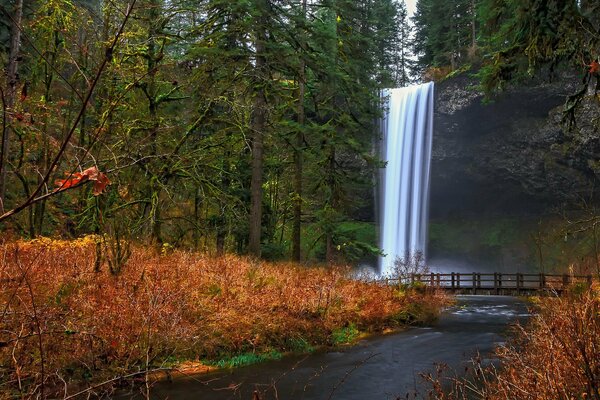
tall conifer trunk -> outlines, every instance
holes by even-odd
[[[6,98],[4,119],[0,152],[0,211],[4,213],[5,207],[5,203],[7,172],[10,148],[10,119],[16,100],[16,95],[18,80],[18,66],[20,47],[20,33],[23,10],[23,0],[17,0],[15,4],[14,11],[12,18],[9,60],[7,71],[8,91]]]
[[[251,127],[252,158],[251,169],[252,173],[251,178],[251,199],[249,229],[249,242],[248,251],[252,256],[260,257],[261,253],[262,209],[262,200],[264,137],[266,122],[265,73],[266,66],[265,51],[265,46],[266,34],[265,30],[264,17],[260,17],[256,30],[255,47],[256,54],[255,63],[255,93],[253,103],[253,114],[250,129]]]
[[[476,37],[476,25],[477,11],[476,2],[475,0],[471,0],[471,19],[472,41],[471,45],[473,54],[474,57],[475,50],[477,46]]]
[[[304,101],[305,91],[305,71],[304,48],[304,33],[306,18],[307,0],[302,0],[302,28],[301,26],[302,38],[300,41],[300,56],[298,84],[299,84],[298,95],[298,108],[297,112],[298,126],[298,131],[296,137],[296,147],[294,151],[294,163],[295,167],[294,180],[294,190],[295,194],[294,199],[293,215],[292,250],[292,259],[299,262],[301,259],[301,228],[302,206],[303,180],[303,159],[304,135],[305,113]]]
[[[139,85],[146,98],[149,123],[149,136],[150,148],[149,153],[152,159],[158,155],[158,136],[160,128],[160,120],[158,112],[159,105],[157,101],[158,96],[157,75],[159,64],[164,55],[162,47],[158,41],[161,30],[158,25],[161,16],[162,2],[158,0],[149,0],[146,6],[145,22],[147,30],[146,69],[147,80]],[[162,226],[160,198],[162,190],[161,186],[163,178],[161,165],[155,165],[151,161],[148,165],[149,180],[145,190],[148,201],[144,207],[144,219],[148,221],[148,228],[152,244],[162,244]]]
[[[330,144],[326,170],[327,177],[326,181],[330,192],[329,207],[332,209],[328,212],[333,216],[338,207],[338,197],[335,174],[336,164],[336,153],[334,144]],[[336,262],[336,250],[333,238],[333,234],[334,230],[333,221],[328,221],[331,225],[327,227],[326,238],[326,262],[331,265]],[[339,129],[335,129],[337,134]]]

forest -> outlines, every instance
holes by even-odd
[[[569,88],[560,118],[562,141],[576,144],[587,134],[581,158],[568,160],[592,182],[600,183],[600,4],[592,0],[416,0],[415,11],[401,0],[0,0],[1,126],[0,165],[0,399],[104,397],[134,385],[148,399],[152,380],[191,361],[196,372],[240,365],[354,343],[365,336],[432,323],[453,300],[419,285],[384,285],[379,281],[355,278],[351,267],[384,254],[377,241],[377,178],[386,165],[377,152],[383,113],[382,90],[433,81],[439,84],[464,75],[476,83],[467,89],[482,93],[488,105],[512,88],[567,79]],[[550,348],[563,363],[551,380],[564,379],[540,398],[600,398],[600,364],[597,359],[600,298],[598,284],[569,291],[578,312],[569,311],[570,302],[543,303],[531,329],[517,339],[534,344],[530,353],[520,355],[517,345],[498,351],[499,357],[513,366],[545,365]],[[587,213],[568,217],[578,219],[570,235],[593,232],[593,251],[584,259],[600,277],[598,189],[591,183]],[[520,395],[513,392],[514,367],[480,391],[480,398],[524,398],[545,385],[532,373]],[[432,376],[430,398],[469,398],[468,383],[458,379],[451,394]],[[584,261],[581,254],[568,254],[561,274],[577,270]],[[548,336],[570,343],[558,349]],[[397,260],[399,270],[413,261]],[[261,392],[252,399],[270,398]]]
[[[409,73],[404,51],[408,38],[406,9],[395,2],[237,2],[189,1],[87,2],[53,1],[3,6],[3,60],[7,66],[2,167],[3,230],[23,238],[50,235],[76,237],[86,234],[107,234],[114,238],[132,238],[153,244],[206,250],[218,254],[229,252],[299,260],[301,253],[317,254],[322,259],[372,250],[363,242],[352,243],[351,217],[365,207],[377,161],[371,153],[377,115],[378,88],[407,84]],[[94,179],[96,185],[82,185]]]
[[[2,90],[3,112],[0,187],[2,231],[16,237],[106,235],[116,241],[126,238],[152,244],[222,253],[251,254],[269,259],[352,261],[378,252],[373,231],[373,188],[382,163],[373,149],[378,136],[377,121],[381,114],[380,89],[440,78],[467,70],[477,71],[483,89],[491,96],[508,84],[538,74],[550,79],[563,68],[577,71],[585,83],[569,100],[568,111],[573,112],[590,86],[598,83],[598,8],[595,3],[562,1],[545,2],[469,1],[418,1],[415,15],[409,19],[405,3],[393,0],[272,2],[170,1],[57,1],[12,1],[1,5],[1,54],[6,73]]]

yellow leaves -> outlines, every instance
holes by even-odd
[[[100,235],[91,234],[72,240],[67,240],[55,239],[47,237],[39,237],[29,240],[21,240],[17,241],[19,247],[25,250],[38,248],[43,248],[51,250],[62,250],[67,248],[76,249],[82,249],[96,244],[101,239]]]
[[[341,21],[341,16],[338,15],[336,19],[336,23],[337,21],[338,25]]]
[[[170,254],[175,250],[174,246],[168,243],[163,243],[161,247],[161,254],[162,256],[166,256]]]

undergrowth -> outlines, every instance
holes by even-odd
[[[468,378],[449,375],[443,366],[439,366],[435,372],[424,376],[431,385],[430,391],[419,398],[455,400],[464,400],[476,398],[491,400],[554,400],[558,399],[573,400],[593,399],[600,400],[600,285],[590,288],[575,287],[562,297],[536,299],[534,314],[526,326],[516,325],[510,342],[496,349],[497,365],[482,365],[482,359],[475,359],[472,366],[458,373]]]
[[[205,361],[208,365],[212,365],[216,366],[220,368],[232,368],[250,365],[266,361],[273,360],[278,360],[283,357],[282,353],[273,350],[269,352],[257,354],[258,353],[245,353],[241,354],[228,358],[219,360],[215,362],[213,361]]]
[[[122,377],[137,374],[147,380],[149,370],[172,367],[174,361],[207,360],[220,366],[236,366],[273,358],[287,352],[309,352],[318,346],[355,340],[354,330],[374,332],[399,324],[398,316],[410,310],[440,307],[447,300],[441,295],[409,290],[353,279],[345,268],[304,268],[291,264],[258,262],[235,256],[216,258],[177,250],[159,251],[132,245],[126,262],[117,274],[107,264],[97,263],[97,239],[85,238],[75,241],[61,241],[46,239],[5,243],[0,246],[0,398],[66,398],[79,391],[91,396],[101,396],[123,383]]]

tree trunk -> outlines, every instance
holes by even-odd
[[[194,189],[194,213],[192,237],[194,248],[195,250],[199,250],[200,244],[200,231],[199,226],[200,228],[201,211],[203,200],[200,188],[199,187]]]
[[[225,251],[225,243],[226,233],[225,229],[221,226],[219,226],[218,228],[217,226],[216,247],[216,253],[217,257],[221,257],[224,255]]]
[[[47,45],[47,53],[46,58],[47,62],[44,63],[44,92],[43,101],[45,105],[50,104],[52,100],[52,87],[55,76],[55,71],[60,47],[62,42],[59,31],[55,29]],[[40,156],[37,162],[37,170],[43,171],[43,175],[38,175],[37,182],[38,186],[42,183],[43,177],[50,168],[52,156],[50,142],[50,134],[48,131],[50,116],[46,116],[42,131],[43,136]],[[34,205],[34,226],[33,228],[34,236],[43,236],[43,228],[46,210],[46,200],[42,200]]]
[[[327,183],[329,187],[330,197],[329,202],[331,217],[334,214],[338,206],[337,191],[335,180],[335,162],[336,154],[334,145],[330,144],[329,154],[327,166]],[[334,229],[333,225],[333,221],[329,221],[330,225],[327,227],[326,236],[326,260],[329,265],[334,264],[336,259],[336,251],[333,240],[333,233]]]
[[[219,214],[216,224],[216,252],[218,257],[225,255],[225,244],[228,228],[227,210],[225,204],[221,204]],[[223,159],[221,177],[221,191],[226,194],[230,189],[231,184],[230,173],[231,175],[230,167],[231,151],[227,146],[223,154]],[[228,144],[231,135],[229,131],[226,135]]]
[[[477,13],[475,0],[471,0],[471,14],[472,20],[471,18],[472,39],[472,43],[471,45],[473,54],[472,54],[474,57],[475,50],[477,46],[476,39],[476,13]]]
[[[160,127],[160,123],[157,100],[158,94],[157,79],[156,77],[159,63],[163,56],[161,49],[157,49],[157,38],[159,34],[156,24],[160,17],[161,5],[159,1],[153,0],[149,2],[147,19],[148,29],[147,54],[146,53],[147,63],[146,70],[148,78],[143,89],[148,103],[148,112],[151,123],[149,134],[150,146],[150,154],[153,158],[158,155],[158,135]],[[149,219],[149,225],[151,237],[151,242],[159,245],[163,243],[162,234],[161,206],[160,201],[162,189],[161,185],[163,169],[158,160],[154,163],[150,162],[150,172],[152,176],[148,191],[150,199]]]
[[[0,210],[3,214],[5,210],[5,204],[7,180],[7,173],[10,148],[10,121],[16,99],[17,84],[19,80],[18,73],[18,66],[20,47],[20,32],[23,10],[23,0],[16,0],[12,18],[9,60],[7,71],[8,87],[8,91],[3,118],[4,119],[1,144],[0,149]]]
[[[305,110],[304,104],[305,90],[305,72],[304,47],[303,33],[300,42],[301,49],[300,54],[299,76],[298,105],[297,115],[298,123],[298,131],[296,137],[296,147],[294,151],[294,166],[295,164],[294,183],[293,223],[292,236],[292,259],[297,262],[301,261],[301,228],[302,206],[303,182],[303,156],[304,138]],[[302,5],[303,21],[305,21],[307,1],[303,0]],[[306,28],[303,25],[302,32]]]
[[[252,159],[251,196],[251,203],[249,227],[249,240],[248,251],[252,256],[260,257],[261,252],[262,208],[263,160],[264,132],[266,125],[266,100],[264,91],[266,62],[264,53],[265,51],[265,40],[266,36],[263,21],[259,21],[259,25],[257,29],[255,47],[256,53],[255,68],[257,81],[254,85],[258,85],[254,98],[253,115],[251,126]]]

